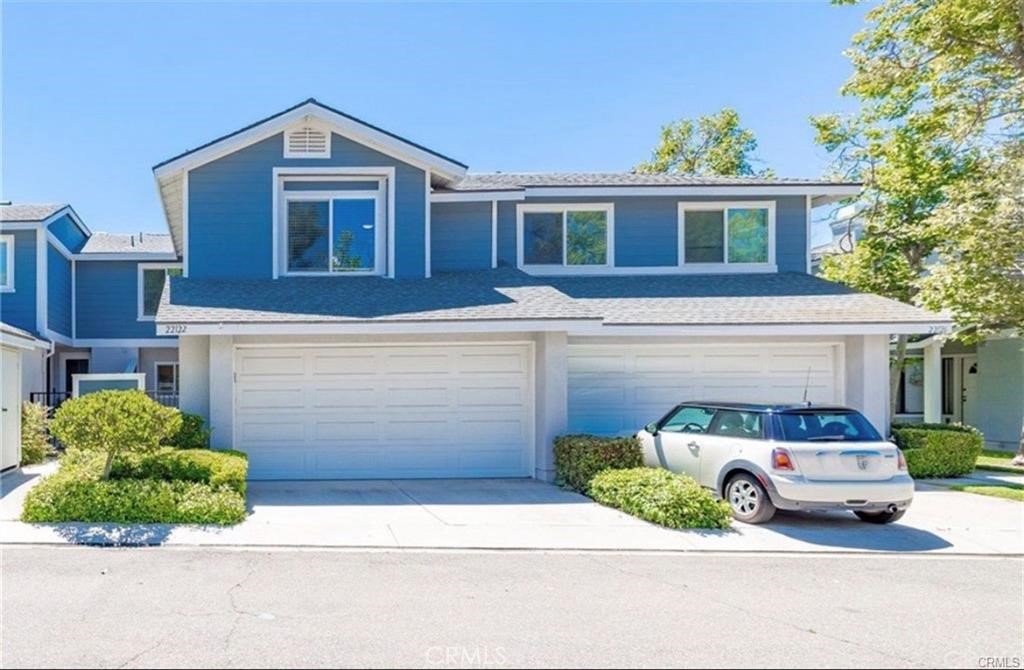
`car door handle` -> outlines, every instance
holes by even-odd
[[[695,441],[690,441],[687,446],[693,449],[698,450],[700,449],[700,445]]]

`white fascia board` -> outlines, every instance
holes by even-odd
[[[30,350],[35,349],[50,349],[50,343],[31,336],[24,336],[0,330],[0,344],[20,349]]]
[[[71,257],[77,261],[126,261],[145,262],[180,263],[179,257],[173,253],[124,253],[110,252],[108,253],[97,253],[75,254]]]
[[[158,329],[167,329],[180,336],[197,335],[298,335],[321,334],[394,334],[465,333],[566,331],[579,326],[579,320],[535,320],[421,321],[369,323],[201,323],[186,323],[157,319]],[[595,326],[598,320],[594,319]]]
[[[699,195],[736,197],[747,196],[763,196],[808,195],[814,197],[832,197],[839,199],[859,194],[863,188],[858,185],[810,185],[783,184],[750,186],[734,185],[652,186],[566,187],[525,187],[525,197],[576,197],[657,196],[680,197]]]
[[[950,324],[942,322],[905,324],[895,323],[801,324],[754,324],[664,325],[622,325],[614,324],[602,325],[580,324],[568,331],[570,336],[596,335],[601,336],[627,336],[631,335],[654,336],[747,336],[800,335],[872,335],[944,333],[948,331]]]
[[[179,346],[177,338],[130,338],[126,339],[110,338],[76,338],[72,346],[87,348],[121,347],[126,348],[151,348],[155,347],[164,348],[176,348]]]
[[[66,336],[51,329],[47,329],[43,334],[52,341],[68,346],[75,346],[73,337]]]
[[[520,190],[518,191],[480,191],[458,192],[431,193],[430,199],[432,203],[470,202],[489,201],[521,201],[525,199],[525,191]]]
[[[158,180],[185,170],[190,170],[281,132],[297,122],[309,117],[315,118],[328,125],[331,131],[421,169],[433,171],[448,179],[456,179],[465,175],[466,168],[394,137],[312,103],[308,102],[293,110],[201,149],[180,157],[153,170]]]

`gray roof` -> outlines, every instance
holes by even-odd
[[[44,221],[57,212],[69,205],[65,204],[6,204],[0,206],[0,221],[13,223],[16,222],[24,223]]]
[[[675,174],[609,173],[502,173],[471,173],[444,189],[437,189],[436,192],[459,191],[520,190],[527,187],[598,187],[621,186],[774,186],[860,185],[855,183],[824,180],[774,177],[714,176],[702,176]]]
[[[274,280],[221,280],[173,278],[163,296],[157,320],[173,323],[271,323],[374,322],[589,319],[609,325],[900,324],[934,323],[947,320],[924,310],[878,296],[856,292],[844,286],[801,273],[576,277],[533,277],[506,266],[492,271],[439,274],[430,279],[389,279],[373,277],[293,277]]]
[[[94,253],[151,253],[174,254],[175,250],[170,235],[165,233],[150,233],[126,234],[95,232],[89,238],[80,252],[85,254]]]

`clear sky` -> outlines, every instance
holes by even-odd
[[[468,163],[471,171],[623,171],[649,156],[662,123],[733,106],[760,140],[759,158],[781,176],[820,176],[828,160],[814,144],[808,115],[851,108],[837,91],[851,69],[841,53],[862,23],[864,7],[834,7],[825,2],[509,4],[183,3],[64,4],[2,1],[2,198],[19,202],[70,202],[93,230],[130,232],[166,230],[150,168],[160,161],[311,97]]]

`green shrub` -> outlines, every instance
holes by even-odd
[[[105,390],[87,394],[64,402],[57,411],[50,427],[52,433],[70,449],[106,454],[102,478],[107,479],[115,457],[123,453],[144,453],[158,450],[161,441],[178,432],[182,423],[181,414],[177,409],[163,406],[153,400],[140,390]]]
[[[967,474],[973,471],[983,447],[982,433],[973,427],[960,424],[894,424],[892,432],[895,442],[903,452],[907,462],[909,474],[914,477],[922,478],[939,477],[955,477]]]
[[[169,481],[188,481],[208,484],[215,488],[225,486],[244,496],[246,491],[247,457],[242,451],[216,451],[193,449],[183,450],[164,448],[150,454],[124,456],[115,460],[111,472],[111,479],[155,479]]]
[[[245,498],[226,486],[216,487],[189,481],[166,481],[155,479],[134,479],[100,480],[94,471],[84,468],[62,468],[60,472],[44,479],[27,494],[21,519],[27,522],[66,522],[70,521],[128,523],[182,523],[227,525],[242,522],[246,513]]]
[[[48,432],[49,419],[47,406],[38,403],[24,402],[21,408],[21,465],[27,465],[43,462],[52,452]]]
[[[182,449],[209,449],[211,432],[206,426],[202,416],[189,413],[181,412],[181,427],[177,432],[164,439],[162,445]]]
[[[642,451],[639,441],[634,437],[616,437],[612,438],[581,434],[558,436],[554,443],[554,454],[556,477],[556,484],[587,494],[592,478],[601,471],[612,468],[617,469],[639,467],[642,463]]]
[[[690,528],[729,528],[732,518],[730,507],[726,502],[719,500],[690,477],[658,468],[641,467],[628,469],[606,470],[595,476],[590,484],[590,494],[595,501],[656,524],[675,529]]]

